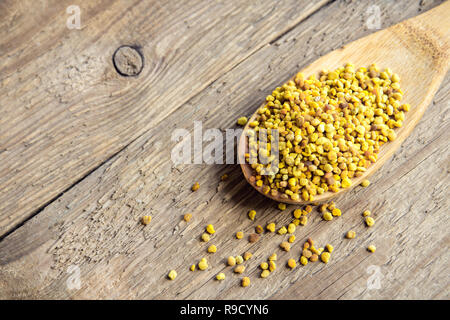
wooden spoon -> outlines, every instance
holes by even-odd
[[[314,202],[320,202],[328,200],[358,185],[376,171],[395,152],[417,124],[436,93],[448,70],[450,63],[450,20],[448,16],[450,12],[450,0],[441,5],[414,18],[405,21],[391,27],[355,41],[320,58],[301,71],[307,76],[317,74],[321,69],[333,70],[350,61],[357,68],[375,63],[382,69],[389,67],[400,76],[400,84],[404,93],[402,102],[411,104],[411,110],[406,113],[402,127],[396,130],[397,137],[394,141],[384,144],[380,149],[377,161],[371,165],[363,175],[352,179],[352,186],[336,193],[330,192],[315,196]],[[244,155],[248,150],[247,137],[242,133],[238,147],[238,156],[245,178],[253,187],[266,196],[280,202],[295,204],[305,204],[310,202],[299,200],[283,199],[278,196],[274,197],[262,192],[262,187],[258,187],[249,180],[252,175],[252,167],[245,162]],[[248,123],[255,119],[255,113],[248,122],[244,130],[248,130]]]

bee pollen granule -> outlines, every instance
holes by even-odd
[[[351,239],[355,238],[356,234],[355,231],[351,230],[347,232],[346,237],[346,238]]]
[[[321,258],[322,262],[327,263],[329,262],[330,257],[330,253],[328,252],[324,252],[321,254]]]
[[[206,259],[204,258],[202,258],[198,264],[199,269],[202,270],[202,271],[207,269],[208,268],[208,264]]]
[[[207,225],[206,230],[209,234],[214,234],[215,232],[214,226],[212,224],[208,224],[210,225]]]
[[[168,274],[168,278],[171,280],[174,280],[177,276],[177,272],[175,270],[171,270]]]
[[[144,225],[148,225],[151,221],[152,217],[150,216],[143,216],[141,220],[141,223]]]
[[[231,256],[229,256],[227,260],[227,264],[230,266],[234,266],[236,265],[236,261],[235,257]]]
[[[246,287],[250,285],[250,279],[247,277],[245,277],[243,278],[241,283],[242,287]]]
[[[375,220],[371,217],[369,216],[367,217],[366,217],[365,221],[367,226],[370,227],[371,227],[375,224]]]
[[[192,191],[194,192],[198,190],[200,186],[198,182],[195,182],[191,188]]]
[[[292,269],[294,269],[296,266],[296,261],[293,259],[289,259],[287,263],[288,267]]]

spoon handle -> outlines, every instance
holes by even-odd
[[[425,53],[433,59],[435,69],[441,73],[446,73],[450,66],[450,1],[446,2],[420,15],[393,26],[391,30],[408,44],[415,44],[412,49],[418,49]]]

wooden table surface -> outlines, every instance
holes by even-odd
[[[72,14],[65,11],[74,1],[5,0],[0,5],[0,298],[129,299],[390,299],[408,298],[425,299],[449,299],[449,181],[450,160],[449,75],[444,81],[433,102],[417,127],[396,153],[372,178],[369,188],[356,188],[335,200],[344,215],[327,223],[313,210],[306,226],[297,228],[296,241],[288,254],[277,249],[283,236],[265,233],[255,244],[233,238],[236,231],[252,232],[255,225],[275,221],[279,225],[290,221],[294,205],[280,213],[275,203],[254,191],[245,181],[238,165],[175,164],[171,161],[172,133],[181,127],[193,133],[194,121],[202,121],[203,128],[234,128],[238,117],[251,114],[271,90],[317,58],[352,41],[376,31],[369,27],[379,10],[382,29],[437,6],[442,1],[304,1],[300,0],[158,1],[83,1],[80,5],[81,29],[68,29],[66,22]],[[335,248],[329,264],[315,263],[290,271],[284,266],[289,256],[298,259],[301,246],[309,236],[320,245],[333,244]],[[144,57],[144,68],[137,77],[124,77],[116,73],[111,56],[122,45],[138,46]],[[244,273],[253,281],[247,289],[239,286],[241,275],[236,275],[223,263],[227,256],[242,254],[247,250],[253,253]],[[278,253],[278,269],[266,279],[260,279],[258,265],[274,252]],[[210,241],[219,248],[216,254],[206,254],[208,244],[198,241],[206,225],[212,223],[217,231]],[[361,214],[366,208],[372,211],[377,224],[369,229],[364,226]],[[191,272],[188,268],[203,257],[208,257],[209,270]],[[143,215],[152,215],[152,223],[145,227],[138,222]],[[343,235],[352,228],[357,232],[357,239],[347,240]],[[249,209],[258,211],[255,223],[246,218]],[[166,280],[170,269],[178,270],[176,281]],[[228,276],[222,283],[213,279],[220,271]],[[188,211],[194,214],[190,224],[181,220]],[[191,192],[190,187],[196,180],[202,185],[196,193]],[[365,248],[370,244],[376,245],[377,251],[371,255]],[[222,183],[219,178],[226,173],[230,178]]]

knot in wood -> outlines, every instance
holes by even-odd
[[[125,45],[118,48],[115,52],[113,56],[113,60],[114,66],[116,70],[120,75],[125,76],[137,76],[142,71],[143,67],[143,57],[138,48],[126,45]]]

